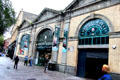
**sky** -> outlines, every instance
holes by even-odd
[[[66,8],[73,0],[10,0],[12,3],[12,5],[16,13],[16,18],[21,10],[28,12],[33,13],[37,15],[39,15],[41,11],[45,8],[49,8],[57,10],[62,10]],[[4,35],[4,39],[6,39],[10,37],[11,35],[10,36],[10,31],[6,32]]]
[[[18,15],[19,11],[23,9],[23,11],[29,12],[39,15],[37,14],[41,14],[40,13],[43,9],[47,7],[47,8],[51,8],[57,10],[61,10],[65,9],[66,6],[67,8],[68,4],[69,4],[74,0],[10,0],[12,3],[14,10],[15,8],[15,13],[16,11]]]

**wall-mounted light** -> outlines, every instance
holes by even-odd
[[[115,49],[116,49],[116,45],[113,45],[112,48]]]

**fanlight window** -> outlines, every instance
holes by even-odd
[[[108,37],[109,29],[109,28],[105,21],[104,21],[101,19],[95,19],[91,20],[85,23],[81,28],[79,34],[79,44],[82,45],[86,45],[101,44],[108,44],[109,40],[109,35]]]
[[[44,29],[46,30],[41,31],[38,36],[37,39],[37,49],[41,49],[50,48],[52,47],[53,35],[52,31],[48,29]]]
[[[48,42],[52,42],[53,39],[53,35],[51,30],[47,29],[46,31],[46,29],[44,30],[43,31],[39,33],[37,42],[39,43]]]

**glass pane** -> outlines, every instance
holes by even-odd
[[[93,44],[96,44],[96,38],[93,38]]]
[[[79,32],[79,38],[81,38],[83,39],[79,41],[81,41],[80,44],[88,45],[89,43],[89,45],[104,44],[108,44],[109,42],[109,38],[105,36],[107,33],[107,36],[109,32],[109,28],[107,24],[104,20],[96,18],[97,19],[90,20],[85,23],[81,28]]]
[[[109,37],[106,37],[106,44],[109,44]]]
[[[88,45],[89,43],[89,38],[86,38],[85,40],[85,44]]]

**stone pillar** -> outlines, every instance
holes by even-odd
[[[52,63],[57,63],[58,52],[56,51],[52,51]]]
[[[39,52],[36,52],[35,63],[35,64],[39,64],[38,63]]]
[[[33,57],[33,61],[35,61],[32,63],[36,63],[36,58],[37,54],[36,49],[36,34],[35,36],[36,32],[36,25],[34,25],[31,31],[32,31],[31,36],[31,46],[29,52],[30,53],[32,54],[29,54]]]
[[[68,13],[65,18],[64,21],[64,27],[63,32],[64,36],[63,37],[63,41],[62,52],[61,65],[59,66],[59,70],[65,73],[67,68],[67,54],[68,46],[67,48],[68,43],[69,31],[70,21],[71,17],[70,13]]]
[[[17,55],[16,53],[17,51],[17,45],[20,45],[18,43],[18,39],[19,35],[17,34],[18,35],[16,39],[15,47],[14,56],[13,57]]]
[[[61,22],[61,17],[60,15],[57,21],[56,20],[55,32],[53,38],[53,45],[56,38],[56,46],[53,46],[52,49],[52,58],[51,59],[52,63],[55,63],[56,65],[58,58],[59,42],[61,42],[59,40],[60,36]]]
[[[20,31],[18,31],[17,41],[16,42],[16,46],[15,55],[19,55],[20,43],[21,36],[20,35]]]
[[[33,56],[33,51],[32,53],[33,48],[33,44],[35,31],[35,29],[32,25],[31,31],[30,38],[29,51],[29,56]]]
[[[117,33],[114,32],[112,33],[110,33],[109,42],[109,62],[110,70],[113,74],[114,73],[120,74],[120,44],[119,46],[120,42],[120,32],[115,32]]]
[[[62,51],[62,60],[61,62],[63,65],[66,65],[67,64],[67,44],[66,44],[66,51],[64,52],[64,46],[63,49],[62,49],[63,51]],[[70,20],[69,19],[68,20],[65,20],[65,23],[64,23],[64,30],[68,28],[68,33],[69,33],[69,25],[70,25]],[[68,43],[68,39],[67,40],[66,43]],[[64,40],[63,40],[63,44],[64,44]],[[67,35],[68,36],[68,35]],[[68,38],[68,37],[67,37]]]

